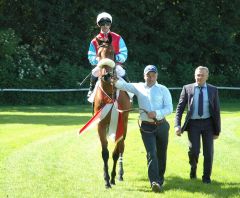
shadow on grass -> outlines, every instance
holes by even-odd
[[[92,105],[90,104],[88,105],[69,105],[43,106],[1,106],[0,109],[1,112],[7,111],[10,112],[15,112],[38,113],[81,113],[92,112]]]
[[[45,105],[37,106],[30,106],[32,105],[26,106],[0,106],[0,112],[17,112],[36,113],[92,113],[93,110],[92,105],[93,104],[90,104],[86,105],[61,105],[43,106]],[[133,105],[132,108],[136,108],[139,106]],[[136,110],[135,112],[137,112]]]
[[[239,183],[229,182],[224,182],[224,183],[213,180],[211,184],[203,184],[201,179],[192,180],[179,177],[174,176],[176,177],[168,177],[165,179],[165,183],[163,186],[163,191],[160,193],[166,193],[169,191],[177,191],[177,190],[181,191],[180,193],[183,191],[190,193],[201,193],[205,194],[212,195],[215,197],[225,198],[226,197],[231,197],[239,195],[240,190],[239,185],[240,187],[240,181]],[[126,190],[130,191],[134,191],[147,192],[152,193],[148,179],[142,178],[139,180],[146,182],[145,186],[132,186]]]
[[[1,115],[0,116],[0,124],[34,124],[57,125],[63,126],[70,125],[84,125],[92,116],[92,105],[90,104],[88,105],[56,106],[12,106],[14,107],[8,106],[1,106],[0,108],[0,112],[8,112]],[[39,113],[52,114],[50,115],[31,115],[31,113]],[[70,115],[58,115],[58,113],[67,113]],[[29,115],[23,114],[20,113],[29,113]],[[14,115],[15,111],[18,114]],[[56,113],[56,115],[53,114]]]
[[[42,125],[42,124],[51,126],[56,125],[64,126],[69,125],[81,125],[86,124],[88,120],[92,117],[90,113],[89,116],[85,115],[39,115],[21,115],[3,114],[5,115],[0,115],[0,124],[38,124]],[[131,120],[131,118],[128,119]]]
[[[69,105],[63,106],[64,105],[58,106],[0,106],[0,112],[9,112],[6,114],[0,115],[0,124],[6,124],[10,123],[15,124],[35,124],[58,125],[78,125],[85,124],[91,117],[92,108],[91,104],[87,105],[73,105],[67,106]],[[223,114],[228,113],[233,113],[240,110],[240,103],[224,103],[223,108],[221,109]],[[52,115],[23,115],[19,114],[19,112],[30,113],[51,113]],[[71,115],[54,115],[54,113],[68,113]],[[14,115],[15,112],[18,112],[18,115]],[[79,115],[73,115],[77,113]],[[81,115],[82,113],[86,115]]]
[[[38,124],[43,125],[41,124],[50,125],[79,125],[84,124],[92,117],[90,116],[77,116],[69,115],[71,116],[61,115],[12,115],[6,114],[8,115],[0,115],[0,124]]]
[[[196,193],[196,192],[208,194],[213,195],[216,197],[231,197],[239,194],[239,190],[240,182],[239,183],[229,182],[224,182],[224,183],[213,180],[211,184],[203,184],[201,179],[191,180],[178,177],[169,177],[167,178],[166,179],[166,184],[164,188],[164,191],[173,190],[181,190],[192,193]]]

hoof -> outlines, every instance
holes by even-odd
[[[121,176],[119,176],[118,180],[121,181],[123,181],[123,177]]]
[[[108,181],[105,185],[106,190],[107,189],[110,189],[111,187],[110,183]]]
[[[110,185],[115,185],[115,180],[113,179],[111,179],[110,183],[112,184]]]

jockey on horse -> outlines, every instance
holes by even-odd
[[[96,67],[99,61],[98,51],[99,45],[97,40],[101,40],[106,42],[108,39],[110,35],[112,39],[112,44],[114,51],[114,55],[113,59],[116,63],[116,72],[118,76],[123,78],[124,80],[129,81],[126,73],[125,69],[123,69],[122,65],[126,60],[128,55],[128,51],[125,43],[122,37],[119,35],[115,33],[110,31],[110,29],[112,22],[112,16],[109,14],[105,12],[101,13],[97,16],[97,24],[100,28],[100,33],[91,41],[88,52],[88,58],[91,65],[95,67],[92,72],[92,74],[90,80],[90,86],[89,91],[87,96],[89,97],[92,93],[94,89],[99,76],[99,68]]]
[[[101,59],[98,63],[97,67],[99,70],[99,80],[95,90],[94,89],[95,94],[93,94],[90,98],[94,97],[92,101],[94,105],[94,115],[88,122],[80,131],[81,134],[91,123],[98,122],[98,133],[101,144],[102,150],[102,157],[104,164],[104,173],[105,187],[108,188],[115,184],[116,168],[117,162],[119,159],[119,180],[122,181],[124,172],[123,169],[123,155],[125,147],[125,140],[127,132],[128,116],[131,105],[130,99],[128,93],[120,90],[116,90],[112,83],[111,79],[116,75],[115,68],[116,70],[115,62],[109,58],[105,57],[108,56],[113,57],[113,52],[112,45],[107,43],[101,44],[99,50]],[[108,133],[110,137],[114,137],[115,143],[116,143],[113,152],[112,151],[113,167],[111,173],[111,177],[110,179],[108,164],[109,157],[108,142]]]

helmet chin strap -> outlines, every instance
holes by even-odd
[[[104,32],[101,28],[101,33],[105,35],[106,33],[106,35],[110,32],[110,28],[107,32]]]

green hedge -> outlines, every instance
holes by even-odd
[[[219,86],[240,86],[240,80],[240,33],[239,29],[240,23],[240,1],[236,0],[228,1],[220,1],[198,0],[192,1],[170,0],[162,0],[158,1],[146,0],[140,2],[136,0],[106,1],[94,3],[94,1],[76,1],[62,0],[50,2],[46,0],[40,1],[24,0],[26,1],[2,0],[0,6],[0,88],[79,88],[78,83],[82,81],[92,69],[87,60],[87,53],[90,40],[100,31],[96,24],[96,17],[99,12],[106,11],[112,14],[113,18],[112,30],[122,35],[127,45],[129,52],[128,60],[125,64],[130,80],[135,82],[143,80],[142,71],[147,64],[153,64],[157,66],[159,71],[159,82],[169,86],[180,87],[185,84],[193,81],[194,68],[199,65],[207,65],[210,71],[209,82]],[[26,98],[29,102],[62,103],[55,96],[50,94],[47,100]],[[0,98],[0,103],[23,103],[28,101],[4,96],[4,98]],[[74,101],[74,97],[70,97],[70,101]],[[83,87],[89,87],[87,82]]]

